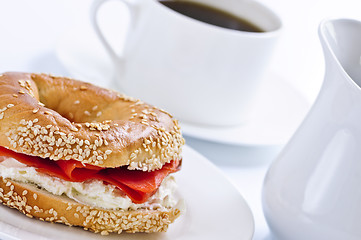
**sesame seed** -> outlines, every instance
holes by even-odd
[[[25,82],[24,80],[18,80],[19,85],[22,87],[26,87]]]

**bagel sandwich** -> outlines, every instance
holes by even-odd
[[[169,113],[138,100],[119,93],[76,80],[44,74],[23,73],[11,72],[0,75],[0,202],[8,207],[17,209],[28,217],[50,222],[62,223],[71,226],[77,226],[105,235],[112,232],[165,232],[170,224],[181,214],[182,204],[174,195],[176,185],[173,174],[181,169],[181,153],[184,142],[178,123]]]

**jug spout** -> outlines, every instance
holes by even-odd
[[[349,19],[335,19],[333,20],[326,20],[321,23],[319,29],[319,36],[323,48],[326,65],[326,76],[331,69],[340,71],[344,77],[353,82],[361,88],[361,22]],[[329,78],[325,78],[326,81]]]

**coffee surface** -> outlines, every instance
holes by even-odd
[[[244,19],[222,10],[209,6],[200,3],[185,1],[179,1],[163,0],[159,2],[173,10],[191,18],[210,24],[221,27],[240,31],[255,32],[264,32],[261,28],[248,21]]]

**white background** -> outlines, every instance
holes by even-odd
[[[55,56],[55,49],[61,36],[72,27],[77,21],[88,21],[88,16],[90,0],[33,0],[29,1],[23,0],[0,0],[0,72],[10,71],[48,72],[58,75],[69,75],[66,70]],[[284,25],[284,30],[275,50],[275,54],[270,69],[280,74],[291,84],[296,88],[311,102],[315,99],[322,83],[324,67],[322,52],[318,39],[317,28],[320,21],[325,18],[343,17],[361,19],[361,0],[340,0],[336,1],[330,0],[261,0],[282,17]],[[233,146],[198,140],[187,137],[187,143],[207,157],[222,169],[239,190],[251,207],[255,218],[255,232],[254,239],[270,239],[269,230],[263,217],[261,202],[261,189],[264,176],[272,160],[276,157],[282,146],[272,147]]]

